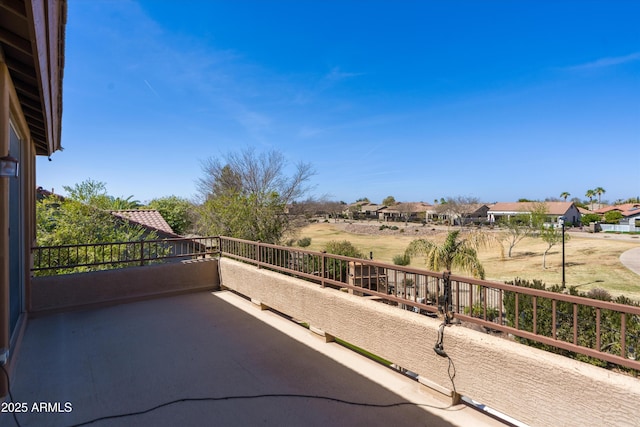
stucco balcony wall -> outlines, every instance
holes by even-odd
[[[533,426],[563,426],[608,424],[638,426],[637,403],[640,399],[640,380],[459,326],[448,326],[444,334],[444,348],[455,365],[455,386],[458,393]],[[436,389],[453,390],[452,384],[448,374],[449,360],[434,353],[433,347],[437,337],[439,320],[317,285],[305,281],[226,258],[219,260],[221,286],[246,296],[256,302],[311,325],[313,330],[319,330],[371,352],[415,373]]]
[[[73,309],[89,308],[177,294],[219,289],[218,259],[201,259],[146,266],[62,275],[36,277],[32,278],[30,315],[34,316]]]

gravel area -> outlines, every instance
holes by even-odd
[[[372,235],[394,235],[417,236],[433,236],[447,232],[447,230],[428,225],[424,226],[417,224],[410,223],[406,225],[402,222],[388,222],[386,223],[374,221],[368,222],[349,222],[345,221],[332,224],[342,230],[350,233]],[[379,229],[384,225],[391,227],[398,227],[397,231],[390,228]]]

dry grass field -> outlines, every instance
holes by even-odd
[[[565,244],[565,270],[567,286],[575,286],[584,291],[594,288],[602,288],[608,290],[614,296],[622,294],[640,302],[640,276],[627,269],[619,260],[620,254],[629,249],[640,246],[640,239],[629,238],[621,239],[606,235],[599,235],[597,239],[586,233],[571,233],[571,238]],[[329,240],[348,240],[367,255],[372,252],[375,260],[391,263],[394,256],[403,253],[408,244],[417,236],[442,241],[448,232],[446,228],[435,230],[428,228],[427,235],[419,235],[426,231],[425,227],[411,225],[407,227],[397,224],[401,228],[405,228],[405,232],[377,231],[380,224],[374,223],[367,227],[361,226],[357,233],[346,231],[354,227],[343,223],[316,223],[307,226],[300,231],[299,236],[312,238],[310,250],[321,250]],[[562,250],[561,245],[554,246],[547,255],[547,269],[542,269],[542,255],[546,245],[542,240],[534,238],[525,238],[514,247],[511,258],[501,258],[501,249],[497,246],[478,250],[479,256],[486,271],[488,280],[507,281],[518,277],[528,279],[541,279],[546,285],[560,284],[562,277]],[[424,267],[423,260],[417,258],[412,260],[411,265],[417,267]]]

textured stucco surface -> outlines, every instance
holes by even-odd
[[[446,327],[444,338],[444,348],[455,365],[455,385],[457,392],[530,425],[539,426],[610,425],[640,426],[636,403],[640,402],[640,380],[590,365],[457,326]],[[301,280],[228,259],[222,258],[219,265],[221,285],[292,317],[389,360],[450,391],[452,387],[447,371],[449,364],[447,359],[437,356],[433,350],[440,321],[335,290],[321,287]]]
[[[219,285],[217,259],[199,260],[140,267],[52,276],[34,277],[32,281],[30,313],[35,314],[73,308],[86,308],[95,305],[106,305],[164,295],[213,289],[217,289]]]

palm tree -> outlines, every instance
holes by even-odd
[[[570,195],[570,193],[568,192],[562,192],[560,195],[561,198],[564,198],[565,202],[567,199]]]
[[[109,196],[110,200],[110,210],[128,210],[137,209],[142,206],[139,200],[130,200],[134,197],[132,195],[126,198]]]
[[[601,187],[598,187],[593,190],[596,195],[598,196],[598,200],[599,208],[601,208],[601,195],[605,193],[607,191]]]
[[[591,210],[593,210],[593,199],[596,194],[595,192],[596,191],[591,189],[586,191],[585,196],[588,197],[591,205]]]
[[[459,240],[460,230],[450,231],[444,242],[440,244],[424,239],[416,239],[410,243],[405,253],[411,256],[416,255],[424,255],[427,268],[434,271],[438,271],[442,269],[450,271],[454,268],[458,268],[471,274],[475,277],[484,279],[485,275],[485,271],[478,258],[476,248],[487,243],[486,235],[477,234],[471,235],[467,238]]]

